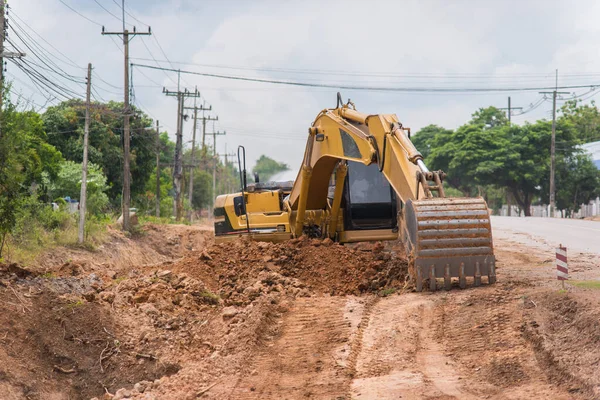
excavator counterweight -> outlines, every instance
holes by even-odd
[[[239,159],[241,192],[217,197],[214,208],[216,241],[227,241],[244,234],[255,240],[279,242],[304,235],[320,238],[328,237],[340,243],[387,240],[402,240],[409,258],[409,272],[417,291],[422,291],[427,282],[430,290],[438,289],[438,280],[443,280],[445,289],[450,289],[455,277],[460,288],[466,287],[468,278],[476,286],[480,286],[484,275],[488,283],[494,283],[496,279],[490,219],[486,202],[481,198],[446,198],[443,182],[446,175],[441,171],[431,171],[426,167],[422,155],[410,141],[410,129],[403,127],[395,114],[363,114],[356,110],[352,102],[343,103],[339,94],[337,108],[321,110],[310,127],[302,165],[295,181],[280,183],[270,182],[246,185],[245,168]]]

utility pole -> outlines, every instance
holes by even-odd
[[[501,110],[507,110],[508,125],[511,126],[511,121],[512,111],[515,110],[523,110],[523,108],[521,107],[512,107],[511,104],[511,98],[512,97],[508,96],[508,107],[506,108],[498,108]],[[506,190],[506,194],[507,210],[507,216],[511,216],[511,206],[512,208],[511,199],[511,195],[510,191]]]
[[[86,212],[87,196],[87,184],[88,150],[89,129],[90,119],[90,106],[91,84],[91,77],[92,67],[91,63],[88,63],[86,94],[85,126],[84,129],[83,156],[82,169],[82,178],[80,200],[79,204],[80,214],[78,234],[78,241],[80,244],[84,242],[84,233]]]
[[[16,52],[6,52],[4,46],[4,42],[6,37],[7,27],[7,23],[6,18],[8,5],[6,5],[6,0],[0,0],[0,137],[2,137],[2,122],[3,122],[1,117],[2,113],[3,100],[4,82],[4,73],[5,63],[4,58],[21,58],[26,56],[26,53]]]
[[[196,98],[195,100],[194,107],[184,107],[184,109],[190,109],[194,111],[193,133],[192,142],[191,156],[191,160],[190,164],[194,165],[195,161],[195,151],[196,135],[197,127],[198,111],[212,110],[212,106],[209,106],[209,108],[206,108],[202,105],[199,107],[196,106]],[[193,196],[193,176],[194,168],[193,165],[190,169],[189,181],[189,185],[188,200],[191,208]],[[192,216],[192,212],[190,211],[189,218],[191,222]]]
[[[159,124],[159,120],[156,120],[156,200],[156,208],[155,212],[158,219],[160,216],[160,146],[160,139]]]
[[[237,155],[234,153],[227,153],[227,146],[225,143],[225,154],[219,154],[219,156],[223,156],[224,158],[224,162],[225,170],[229,169],[228,168],[228,157],[234,157]],[[229,192],[233,191],[233,187],[232,189],[230,185],[227,185],[227,192]]]
[[[218,121],[218,116],[214,118],[210,116],[206,117],[204,116],[200,119],[202,119],[203,127],[202,146],[203,150],[205,148],[206,130],[206,122],[209,121]]]
[[[213,133],[212,131],[213,137],[213,184],[212,199],[213,209],[214,207],[214,201],[216,194],[216,171],[217,165],[219,158],[217,157],[216,148],[216,137],[219,135],[226,135],[226,132],[214,131],[214,125],[213,128]]]
[[[169,96],[176,96],[178,100],[177,130],[176,137],[175,160],[173,174],[173,179],[175,192],[174,207],[174,211],[177,221],[180,221],[182,217],[183,205],[182,191],[183,187],[183,121],[188,117],[183,115],[185,98],[188,97],[199,98],[200,94],[197,89],[193,92],[189,92],[186,88],[184,91],[170,91],[163,87],[163,93]]]
[[[122,202],[123,230],[130,231],[130,222],[129,218],[130,208],[130,119],[131,112],[129,102],[129,41],[138,35],[151,35],[151,28],[148,26],[148,32],[137,32],[134,25],[133,32],[129,32],[125,27],[125,23],[124,0],[122,0],[123,20],[123,28],[122,32],[105,32],[104,25],[102,28],[102,35],[116,35],[122,37],[124,48],[124,115],[123,146],[124,160],[123,164],[124,168],[123,175],[123,198]]]
[[[551,92],[538,92],[541,94],[552,94],[553,98],[553,111],[551,145],[551,157],[550,180],[550,192],[549,197],[550,209],[549,216],[552,217],[554,216],[555,204],[555,154],[556,132],[556,102],[558,94],[569,94],[569,92],[558,92],[558,68],[556,71],[555,86],[555,90]]]
[[[523,110],[523,108],[521,107],[511,107],[511,98],[509,95],[508,100],[508,107],[506,108],[498,108],[501,110],[507,110],[508,124],[510,127],[511,123],[512,110]]]

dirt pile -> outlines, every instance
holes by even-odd
[[[383,251],[383,245],[365,243],[358,246],[344,246],[334,243],[328,239],[322,240],[301,238],[278,244],[241,240],[220,244],[210,244],[199,254],[190,254],[172,268],[202,280],[215,290],[219,290],[219,294],[226,304],[240,305],[247,304],[264,293],[279,292],[304,297],[317,293],[325,293],[333,295],[356,294],[367,292],[377,292],[402,288],[406,283],[408,264],[407,259],[401,251]]]

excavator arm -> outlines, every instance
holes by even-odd
[[[320,112],[311,126],[302,165],[285,205],[290,213],[290,229],[295,237],[304,233],[315,212],[326,212],[328,221],[324,235],[335,237],[339,229],[338,216],[340,211],[344,183],[348,162],[357,162],[366,165],[376,164],[396,194],[402,205],[399,216],[400,237],[405,246],[411,262],[411,271],[418,290],[422,289],[423,281],[429,279],[430,288],[435,290],[437,278],[444,278],[445,287],[450,287],[452,277],[458,277],[460,286],[464,287],[468,276],[473,278],[475,286],[481,284],[481,276],[487,276],[490,283],[495,281],[495,268],[489,214],[485,201],[481,198],[446,198],[442,184],[445,174],[440,171],[429,171],[425,165],[421,154],[410,141],[410,130],[403,127],[395,114],[365,114],[358,112],[350,101],[342,105],[338,93],[338,106],[334,109],[326,109]],[[335,170],[336,177],[333,199],[328,198],[331,177]],[[382,239],[375,234],[371,240]]]

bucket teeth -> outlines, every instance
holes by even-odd
[[[487,205],[482,198],[437,198],[406,202],[404,213],[404,239],[407,244],[407,248],[412,257],[416,274],[416,289],[420,292],[423,288],[423,280],[429,278],[429,290],[436,290],[436,278],[444,277],[444,289],[449,290],[452,285],[452,278],[458,278],[459,288],[465,288],[467,284],[467,276],[472,277],[474,286],[480,286],[482,282],[481,276],[487,276],[487,282],[491,284],[496,282],[495,264],[490,221]]]
[[[433,265],[430,266],[429,275],[429,279],[430,289],[431,291],[435,291],[436,289],[436,283],[437,283],[436,279],[435,270],[435,266]]]

